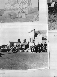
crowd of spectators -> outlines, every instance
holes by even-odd
[[[22,44],[20,40],[19,39],[19,44],[14,46],[10,46],[12,47],[5,45],[3,45],[0,47],[1,51],[5,52],[9,51],[8,52],[12,51],[13,52],[21,52],[19,51],[24,52],[25,52],[25,49],[28,53],[30,49],[31,52],[37,52],[35,53],[40,52],[38,53],[43,52],[47,52],[47,45],[46,41],[43,45],[42,42],[40,45],[39,42],[36,46],[35,43],[31,43],[31,46],[29,41],[27,44],[26,40],[26,38],[23,42]]]

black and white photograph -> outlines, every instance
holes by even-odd
[[[42,27],[43,25],[38,24],[37,26],[35,25],[26,26],[28,25],[26,24],[27,25],[23,25],[17,24],[19,25],[15,24],[16,25],[12,24],[14,25],[10,24],[8,25],[4,24],[4,26],[0,26],[0,69],[4,70],[3,69],[9,70],[7,69],[12,70],[22,70],[33,69],[37,69],[48,68],[48,54],[47,45],[48,47],[47,42],[47,29],[46,31],[45,27]],[[46,23],[44,26],[47,26]]]
[[[55,69],[56,71],[57,67],[57,30],[52,30],[48,32],[49,45],[50,58],[50,69]]]
[[[5,72],[2,73],[4,75],[0,75],[1,77],[54,77],[55,76],[54,71],[51,73],[50,70],[47,70],[47,69],[44,70],[43,68],[42,70],[27,70],[27,71],[26,70],[24,71],[22,70],[22,71],[18,71],[16,72],[16,70],[13,71],[13,70],[10,71],[8,70],[7,71],[5,70]],[[14,72],[15,72],[15,73]],[[53,74],[53,75],[52,74]]]
[[[35,22],[39,21],[39,0],[0,0],[0,21],[1,23],[10,22],[32,22],[37,21]]]
[[[48,30],[57,30],[57,0],[47,0],[48,10]]]

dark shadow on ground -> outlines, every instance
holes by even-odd
[[[47,53],[42,52],[44,53],[37,53],[23,52],[14,53],[8,54],[6,51],[3,56],[2,54],[2,57],[0,57],[0,69],[3,68],[1,69],[6,69],[9,70],[7,69],[13,70],[11,69],[20,70],[35,69],[48,67],[48,53],[46,52]]]

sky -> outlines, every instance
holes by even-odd
[[[5,5],[5,3],[9,0],[0,0],[0,9],[4,9]],[[32,4],[32,7],[37,7],[38,6],[37,3],[38,5],[38,0],[31,0]],[[13,0],[13,1],[14,1],[15,0]]]
[[[41,24],[40,27],[37,25],[38,26],[32,25],[29,26],[29,23],[27,27],[27,23],[23,25],[24,24],[20,25],[17,25],[17,23],[15,24],[5,24],[0,26],[0,45],[5,44],[9,44],[9,41],[13,42],[17,42],[19,38],[20,40],[21,38],[22,43],[24,39],[28,39],[26,40],[29,41],[30,35],[31,34],[27,33],[34,29],[37,30],[41,30],[41,29],[45,30],[44,26],[43,28]]]

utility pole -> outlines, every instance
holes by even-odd
[[[35,28],[34,30],[34,41],[35,39]]]
[[[34,30],[34,47],[35,45],[35,28]]]
[[[39,0],[38,1],[38,12],[39,10]]]

